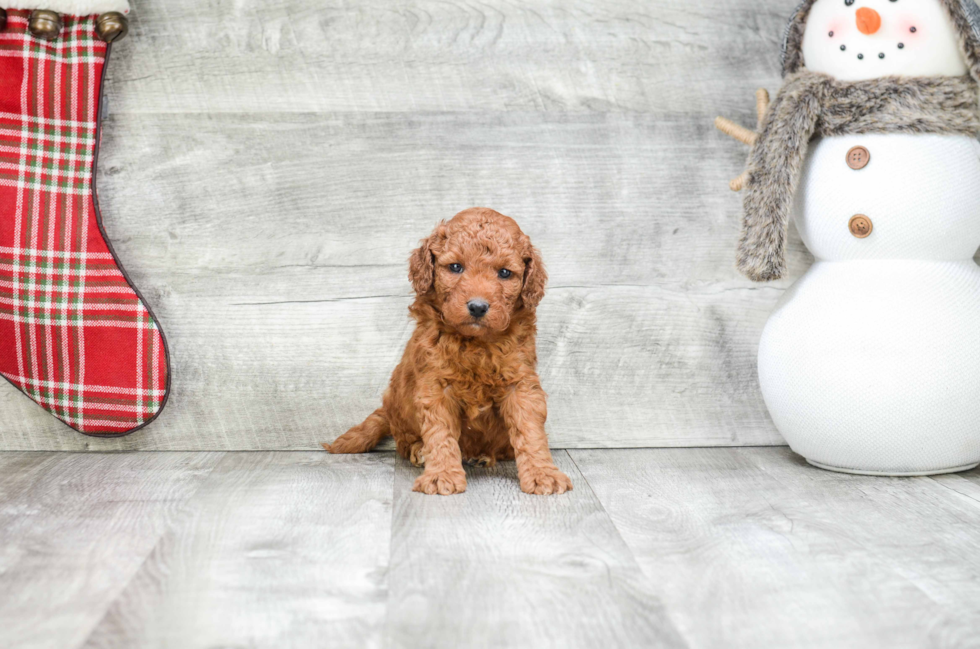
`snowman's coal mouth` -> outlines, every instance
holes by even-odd
[[[880,51],[877,55],[878,59],[886,59],[886,54],[884,51]],[[859,60],[864,60],[865,56],[864,52],[859,52],[856,57]],[[900,42],[896,44],[898,50],[903,50],[905,47],[904,43]],[[847,52],[847,45],[843,44],[840,47],[841,52]]]
[[[904,50],[905,46],[904,42],[899,42],[896,44],[898,50]],[[847,52],[847,44],[840,44],[840,52]],[[878,54],[878,59],[885,59],[886,55],[884,51],[880,51]],[[865,59],[863,51],[857,54],[857,60],[861,60]],[[828,37],[833,39],[835,35],[835,31],[828,31]],[[908,30],[913,34],[917,32],[917,27],[913,26]]]

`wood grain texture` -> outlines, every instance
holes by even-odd
[[[319,0],[270,0],[245,2],[181,0],[162,2],[135,0],[129,39],[120,43],[111,80],[115,108],[125,112],[273,113],[277,112],[557,111],[689,113],[712,108],[717,101],[752,111],[755,86],[776,79],[780,38],[795,0],[647,0],[548,0],[467,2],[463,0]]]
[[[322,453],[240,453],[227,455],[200,489],[188,516],[163,537],[124,591],[120,593],[85,643],[89,648],[195,647],[380,647],[387,599],[387,576],[394,454],[375,454],[359,457],[335,457]]]
[[[101,182],[106,226],[122,259],[160,318],[171,346],[174,385],[170,406],[152,427],[119,441],[94,441],[71,433],[13,390],[0,391],[0,436],[7,448],[304,449],[329,441],[374,410],[410,332],[406,255],[437,221],[470,204],[492,205],[518,218],[542,250],[553,280],[540,312],[541,375],[551,398],[551,442],[556,446],[732,445],[779,443],[758,392],[754,359],[760,330],[781,288],[753,286],[737,278],[730,262],[737,226],[709,186],[722,185],[742,154],[717,139],[709,144],[716,156],[703,157],[695,143],[712,127],[639,115],[463,114],[446,115],[274,116],[118,115],[105,147],[113,152]]]
[[[778,42],[796,0],[549,0],[466,2],[462,0],[373,0],[361,1],[134,1],[131,35],[114,48],[106,89],[111,111],[104,128],[99,184],[105,224],[123,263],[162,321],[173,354],[173,396],[165,412],[152,426],[126,439],[96,440],[74,434],[8,385],[0,383],[0,448],[19,450],[317,449],[372,412],[409,335],[406,256],[437,222],[468,206],[486,205],[517,217],[543,252],[553,280],[540,312],[540,370],[550,401],[550,436],[554,447],[766,445],[782,443],[765,410],[756,379],[756,349],[765,318],[791,279],[760,288],[733,270],[741,200],[726,185],[744,166],[746,150],[713,129],[718,112],[744,124],[755,123],[753,91],[779,86]],[[790,243],[789,277],[799,277],[812,261],[795,235]]]
[[[575,490],[559,498],[520,494],[513,463],[468,471],[469,491],[454,497],[426,497],[409,491],[418,471],[389,453],[334,458],[322,452],[65,454],[0,452],[0,646],[21,648],[343,647],[609,647],[964,648],[980,646],[980,471],[933,478],[896,479],[849,476],[814,469],[786,449],[575,450],[555,452],[556,463],[574,480]]]
[[[842,475],[814,469],[787,449],[728,449],[569,451],[668,608],[691,647],[976,647],[980,616],[980,472],[935,478],[892,479]]]
[[[104,615],[110,603],[122,592],[167,529],[182,517],[185,506],[222,455],[212,453],[72,454],[0,453],[0,645],[5,647],[61,649],[78,646]]]
[[[519,491],[514,463],[502,463],[497,469],[469,469],[467,493],[451,497],[431,497],[410,491],[419,470],[400,460],[396,467],[389,607],[386,637],[387,647],[676,647],[685,646],[645,581],[640,576],[637,564],[579,472],[564,452],[557,452],[555,462],[573,480],[575,490],[557,498],[530,496]]]

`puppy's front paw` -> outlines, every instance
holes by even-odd
[[[412,490],[430,495],[451,495],[465,492],[467,483],[465,473],[460,467],[459,469],[440,472],[426,472],[416,479]]]
[[[555,467],[551,467],[527,469],[519,475],[521,490],[528,494],[543,495],[562,494],[573,489],[571,481],[565,474]]]

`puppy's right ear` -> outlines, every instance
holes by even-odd
[[[524,306],[533,311],[543,299],[548,278],[540,253],[537,249],[530,244],[530,239],[525,236],[525,261],[524,282],[521,296]]]
[[[432,247],[436,239],[436,233],[421,241],[420,247],[413,251],[409,260],[409,279],[416,293],[421,296],[426,294],[434,288],[435,270],[435,262]]]

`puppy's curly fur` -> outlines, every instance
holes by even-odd
[[[417,296],[409,311],[417,324],[378,410],[325,448],[333,453],[365,453],[386,436],[394,436],[399,454],[425,470],[414,484],[414,491],[445,495],[461,493],[467,488],[463,460],[488,467],[503,459],[516,459],[521,489],[530,494],[559,494],[572,489],[571,480],[553,464],[545,431],[546,397],[536,371],[536,308],[543,297],[547,276],[539,253],[513,219],[486,208],[473,208],[461,212],[435,230],[410,257],[409,278]],[[473,315],[472,304],[481,302],[489,306],[484,315]]]

